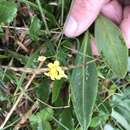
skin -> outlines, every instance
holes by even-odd
[[[130,48],[130,6],[126,6],[124,9],[123,15],[123,19],[120,26],[122,32],[126,43],[127,47]]]
[[[105,16],[110,19],[117,24],[120,24],[122,19],[122,14],[123,12],[122,7],[118,0],[113,0],[111,1],[105,5],[104,6],[101,11],[101,13]]]
[[[119,0],[121,4],[126,5],[130,4],[130,0]]]
[[[69,13],[69,14],[66,21],[64,30],[64,34],[69,37],[74,37],[78,36],[90,27],[90,25],[94,22],[96,18],[99,14],[102,8],[106,3],[110,1],[111,0],[100,0],[100,3],[99,0],[74,0],[71,5],[71,7]]]
[[[69,37],[73,38],[78,36],[88,29],[92,24],[100,13],[105,16],[107,17],[120,27],[123,33],[124,38],[126,42],[128,48],[130,48],[130,7],[126,9],[126,7],[129,3],[130,4],[129,0],[91,0],[73,0],[69,13],[64,26],[64,34],[68,37]],[[129,18],[128,16],[129,14]]]

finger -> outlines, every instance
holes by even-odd
[[[130,0],[119,0],[121,4],[126,5],[130,4]]]
[[[79,35],[85,31],[85,30],[89,28],[89,27],[94,21],[98,15],[102,7],[106,2],[111,1],[109,0],[74,0],[72,3],[70,11],[65,24],[64,29],[64,34],[69,37],[75,37]]]
[[[120,24],[120,23],[122,19],[122,7],[118,1],[119,0],[114,0],[110,2],[103,7],[101,11],[102,14],[110,19],[114,22],[118,24]]]
[[[122,32],[126,43],[127,47],[130,48],[130,6],[128,6],[124,8],[123,19],[120,26]]]

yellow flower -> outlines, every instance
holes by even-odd
[[[53,80],[60,80],[62,78],[67,78],[67,76],[64,72],[64,71],[60,66],[60,65],[59,61],[55,60],[57,61],[54,61],[54,63],[49,63],[48,66],[48,73],[44,73],[45,75],[49,77]]]

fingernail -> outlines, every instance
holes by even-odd
[[[64,34],[68,37],[74,37],[74,34],[77,28],[77,23],[75,19],[71,16],[68,16],[68,17],[65,24],[64,29]]]

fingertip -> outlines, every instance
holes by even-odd
[[[111,0],[99,0],[101,1],[97,0],[73,0],[70,11],[69,12],[69,16],[68,16],[66,21],[65,24],[64,29],[64,33],[67,37],[71,37],[71,38],[79,36],[81,34],[90,27],[92,23],[93,23],[100,12],[102,8],[102,6],[107,2]]]
[[[77,25],[78,26],[76,21],[72,16],[68,16],[64,26],[64,30],[63,28],[64,32],[64,34],[68,37],[72,38],[76,35],[74,35],[77,29]]]

